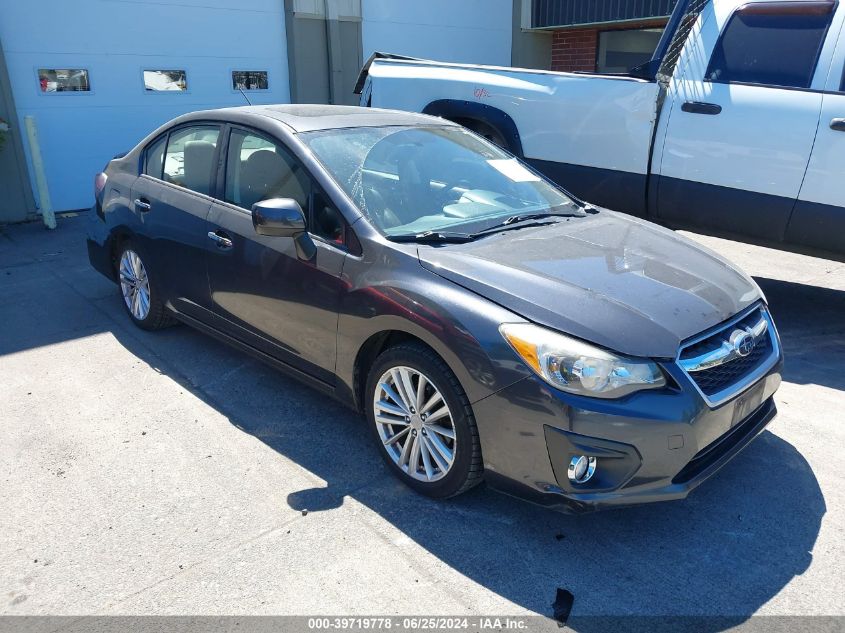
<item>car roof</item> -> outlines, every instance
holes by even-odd
[[[447,120],[416,113],[393,110],[354,106],[307,104],[280,104],[276,105],[264,105],[244,106],[196,112],[180,118],[181,121],[195,119],[243,120],[250,115],[272,118],[286,125],[296,132],[345,128],[399,125],[455,125]]]

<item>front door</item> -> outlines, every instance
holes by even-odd
[[[751,2],[732,12],[732,7],[719,2],[710,4],[700,15],[700,36],[692,35],[682,54],[668,97],[672,100],[659,167],[658,217],[673,224],[732,233],[769,241],[781,241],[807,167],[822,101],[820,90],[830,62],[829,52],[823,49],[835,2],[804,3]]]
[[[786,241],[793,245],[820,249],[845,256],[845,42],[840,36],[822,100],[821,114],[809,166],[794,210],[787,229]],[[845,17],[845,5],[838,8],[840,23]]]
[[[339,301],[345,288],[341,274],[346,251],[343,245],[344,226],[340,217],[314,185],[306,170],[280,143],[255,132],[233,128],[229,136],[225,182],[221,198],[214,201],[209,217],[210,229],[216,237],[210,238],[207,266],[213,308],[218,318],[218,327],[230,335],[326,383],[333,383],[336,355],[336,339]],[[299,202],[308,217],[314,204],[329,214],[334,213],[335,226],[325,230],[309,220],[309,231],[317,248],[316,256],[305,262],[298,256],[293,238],[261,236],[254,231],[250,209],[254,203],[270,198],[291,198]]]

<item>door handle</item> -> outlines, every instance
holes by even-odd
[[[688,101],[682,104],[682,111],[692,113],[711,115],[717,115],[722,111],[722,107],[718,104],[690,101]]]
[[[209,231],[207,235],[213,241],[214,241],[219,249],[226,250],[232,248],[233,244],[232,240],[227,236],[221,232]]]
[[[150,202],[146,199],[142,198],[136,198],[133,203],[136,211],[143,212],[148,212],[151,210],[151,206]]]
[[[830,128],[835,131],[845,132],[845,118],[833,118],[830,122]]]

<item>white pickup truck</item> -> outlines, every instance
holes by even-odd
[[[508,148],[580,198],[678,228],[689,228],[841,259],[845,256],[845,81],[845,3],[828,0],[680,0],[651,61],[626,75],[601,75],[434,62],[377,53],[363,68],[357,87],[363,105],[429,113],[461,123]]]

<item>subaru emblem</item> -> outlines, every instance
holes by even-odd
[[[751,333],[744,331],[736,331],[731,337],[734,350],[739,357],[746,357],[752,352],[756,345],[756,341],[754,337]]]

